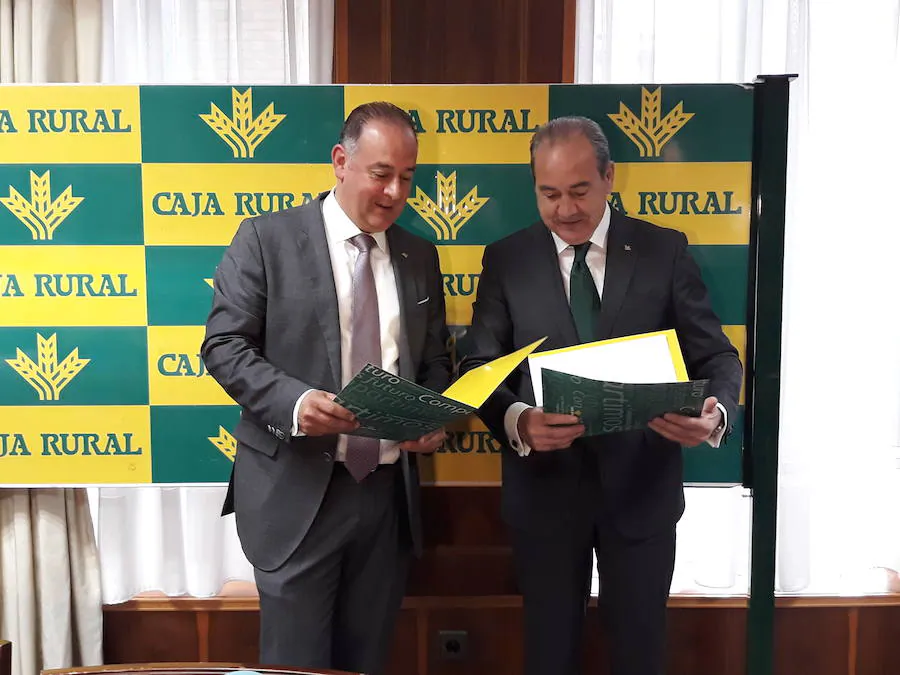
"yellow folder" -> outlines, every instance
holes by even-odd
[[[466,373],[444,391],[442,395],[467,405],[476,408],[480,407],[484,402],[516,368],[527,357],[547,338],[545,337],[507,355],[498,358]]]

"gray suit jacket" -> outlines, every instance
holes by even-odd
[[[597,495],[597,506],[624,535],[642,539],[671,526],[680,518],[684,507],[681,447],[648,429],[577,440],[570,449],[520,456],[508,446],[503,417],[511,402],[535,403],[526,360],[484,404],[478,414],[503,446],[502,509],[507,522],[524,529],[551,529],[574,515],[580,477],[586,462],[596,463],[603,491]],[[612,210],[608,237],[605,279],[596,331],[599,340],[675,328],[692,379],[710,378],[711,393],[727,408],[729,423],[735,420],[743,372],[737,353],[723,332],[698,268],[690,254],[684,234],[629,217]],[[459,346],[462,373],[546,336],[541,351],[579,344],[561,275],[555,246],[547,226],[539,222],[486,247],[472,325]]]
[[[323,194],[309,204],[243,221],[216,271],[214,299],[200,353],[210,373],[243,410],[233,433],[239,444],[223,513],[235,512],[239,536],[248,559],[256,567],[267,571],[279,567],[302,542],[319,509],[333,470],[337,436],[291,437],[293,408],[299,396],[311,388],[337,393],[341,387],[341,350],[337,300],[322,214]],[[442,280],[435,246],[394,225],[386,232],[401,306],[400,375],[440,392],[450,381],[450,362]],[[415,455],[401,453],[409,538],[415,552],[421,551],[418,472]]]

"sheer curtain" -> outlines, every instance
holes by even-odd
[[[104,0],[103,82],[110,83],[224,83],[285,84],[324,83],[331,82],[333,42],[333,0]],[[121,602],[145,591],[159,591],[169,595],[211,596],[217,594],[228,580],[252,580],[252,570],[240,548],[233,516],[219,517],[225,487],[163,488],[102,488],[95,492],[96,525],[102,562],[103,600],[107,603]]]
[[[102,620],[100,566],[85,489],[36,489],[0,489],[0,636],[13,642],[13,675],[30,675],[42,669],[101,664]],[[3,84],[97,82],[100,75],[99,60],[100,0],[0,0],[0,80]]]
[[[895,527],[900,497],[900,270],[895,260],[900,238],[892,197],[900,180],[896,123],[900,100],[900,0],[830,3],[807,0],[578,0],[576,81],[588,83],[744,82],[760,74],[798,73],[791,90],[782,354],[777,590],[782,593],[849,594],[881,591],[900,565],[900,538]],[[673,592],[747,593],[750,503],[741,488],[690,488],[686,513],[680,525]]]

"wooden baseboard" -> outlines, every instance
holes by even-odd
[[[149,595],[134,598],[126,602],[104,606],[105,612],[158,611],[203,612],[235,611],[243,612],[260,610],[256,595],[220,596],[207,598],[156,596]],[[498,595],[492,596],[432,597],[428,596],[413,596],[404,598],[403,610],[493,609],[522,608],[522,598],[517,595]],[[900,606],[900,593],[887,593],[879,595],[853,596],[783,596],[776,598],[776,608],[799,608],[832,607],[850,608],[858,607]],[[682,595],[671,595],[668,605],[670,609],[747,609],[748,599],[742,596]],[[596,607],[596,598],[589,604]]]
[[[517,675],[521,674],[524,621],[520,595],[440,597],[413,596],[406,598],[395,628],[389,672],[394,675]],[[259,612],[256,597],[190,598],[144,597],[104,608],[104,658],[106,663],[134,663],[174,661],[237,662],[256,663],[258,658]],[[778,598],[775,617],[775,673],[814,673],[818,675],[881,675],[900,672],[900,596]],[[746,597],[672,596],[669,605],[669,671],[676,675],[743,675],[745,670],[747,614]],[[595,602],[587,610],[583,648],[585,672],[606,672],[604,665],[609,646]],[[463,632],[468,636],[469,656],[465,664],[443,658],[441,651],[442,631]]]

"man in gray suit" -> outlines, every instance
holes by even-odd
[[[411,117],[390,103],[367,103],[350,112],[332,156],[336,186],[307,205],[243,221],[216,272],[214,299],[201,352],[209,372],[243,409],[234,433],[238,446],[224,513],[234,511],[242,547],[254,567],[261,608],[260,655],[261,663],[379,673],[383,669],[404,591],[410,553],[422,550],[416,453],[436,451],[445,436],[443,430],[400,444],[346,435],[359,425],[351,413],[333,401],[335,395],[367,361],[440,392],[449,383],[451,370],[441,273],[434,245],[392,225],[407,203],[417,156],[417,139]]]

